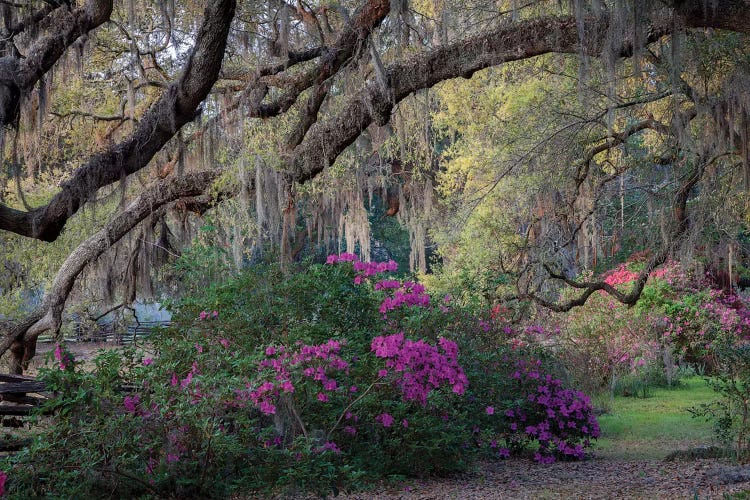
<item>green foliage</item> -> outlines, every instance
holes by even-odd
[[[381,196],[373,196],[373,202],[368,211],[371,230],[371,237],[373,241],[378,242],[378,246],[374,250],[373,259],[383,261],[391,259],[398,263],[400,269],[409,269],[409,254],[410,250],[409,235],[407,231],[392,217],[387,216],[383,200]]]
[[[641,315],[656,310],[663,310],[668,311],[672,306],[676,296],[676,292],[673,287],[666,280],[660,279],[650,279],[644,287],[640,297],[635,306],[636,309]]]
[[[196,244],[185,249],[180,256],[165,274],[167,279],[171,278],[180,284],[179,288],[174,295],[178,298],[185,296],[198,295],[202,291],[220,281],[221,277],[230,276],[230,268],[227,262],[227,252],[218,246]],[[204,226],[203,231],[210,232],[210,226]]]
[[[731,336],[725,336],[717,341],[713,352],[718,361],[716,374],[712,378],[706,379],[707,383],[720,396],[719,400],[695,406],[690,411],[696,417],[701,417],[712,423],[716,437],[724,444],[732,447],[739,457],[747,457],[750,453],[750,444],[748,440],[750,433],[750,345],[743,343],[738,344]]]
[[[299,264],[293,269],[282,270],[279,264],[262,265],[249,268],[230,280],[205,282],[204,265],[206,253],[213,254],[218,250],[199,249],[201,258],[181,263],[188,277],[195,271],[197,281],[187,281],[186,286],[195,286],[191,293],[178,302],[170,306],[179,324],[190,323],[204,310],[221,312],[219,323],[221,332],[231,341],[238,341],[253,348],[264,344],[277,343],[290,345],[298,341],[306,343],[319,343],[332,338],[345,338],[361,346],[369,342],[380,320],[377,312],[376,297],[352,283],[350,271],[333,266]]]
[[[623,391],[646,396],[647,386],[664,381],[663,346],[659,341],[658,335],[652,328],[656,321],[656,315],[643,313],[619,303],[603,293],[594,293],[585,305],[570,312],[562,318],[560,358],[569,371],[575,385],[594,393],[608,390],[612,393]]]
[[[712,431],[710,425],[691,417],[687,410],[691,407],[711,402],[716,396],[701,377],[693,376],[684,378],[679,386],[670,388],[658,387],[650,389],[651,398],[639,399],[617,395],[612,400],[609,395],[604,398],[609,410],[599,417],[603,435],[597,442],[597,455],[632,460],[656,459],[660,460],[676,450],[687,449],[699,446],[704,446],[712,441]]]
[[[477,318],[475,310],[454,305],[448,297],[430,307],[404,306],[389,310],[386,321],[378,309],[385,296],[368,281],[355,286],[355,274],[350,263],[335,265],[302,265],[282,271],[277,265],[259,266],[189,294],[175,304],[174,326],[153,335],[145,353],[130,349],[100,354],[93,372],[80,371],[69,355],[58,349],[54,364],[41,374],[56,395],[45,409],[55,414],[43,423],[31,448],[5,460],[0,469],[10,471],[9,492],[19,498],[39,496],[79,497],[83,496],[226,497],[240,491],[326,494],[361,487],[381,477],[443,475],[463,471],[479,456],[498,457],[523,449],[534,438],[514,427],[505,410],[524,411],[534,426],[547,421],[547,413],[527,398],[537,390],[541,363],[526,365],[525,358],[542,354],[534,350],[488,347],[499,338],[495,326]],[[423,400],[406,397],[404,372],[377,353],[372,339],[393,331],[415,340],[412,360],[451,349],[454,339],[469,387],[459,380],[431,385]],[[534,366],[527,380],[513,374],[521,366]],[[541,449],[547,460],[560,448]],[[445,367],[429,364],[437,378]],[[582,438],[570,438],[571,447]],[[553,371],[551,359],[545,370]]]

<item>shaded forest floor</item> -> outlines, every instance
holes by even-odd
[[[594,448],[591,459],[581,462],[560,462],[549,465],[538,464],[529,459],[517,458],[505,461],[483,463],[473,472],[454,478],[404,482],[398,485],[385,485],[370,492],[349,495],[344,498],[357,499],[379,498],[384,499],[519,499],[574,498],[589,499],[612,498],[701,498],[750,498],[744,491],[750,491],[750,466],[742,465],[727,459],[702,458],[716,446],[710,423],[693,417],[688,413],[687,408],[716,399],[715,395],[700,376],[685,379],[676,389],[651,389],[647,398],[618,397],[613,400],[606,398],[599,402],[607,411],[600,419],[603,435]]]
[[[642,460],[626,460],[614,457],[597,457],[582,462],[541,465],[525,458],[482,464],[477,471],[454,478],[405,482],[398,486],[386,487],[375,491],[343,496],[349,499],[551,499],[656,498],[660,499],[711,498],[726,498],[725,495],[740,494],[737,498],[748,498],[740,493],[750,489],[750,466],[740,466],[725,460],[703,459],[686,461]]]

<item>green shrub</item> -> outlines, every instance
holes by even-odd
[[[598,431],[567,427],[568,422],[584,423],[594,418],[585,396],[562,388],[560,382],[534,368],[535,376],[513,376],[531,353],[509,347],[487,349],[494,327],[446,298],[433,300],[418,283],[379,279],[393,265],[352,262],[355,256],[346,255],[329,259],[332,265],[303,266],[283,272],[275,265],[253,268],[228,281],[215,283],[175,304],[174,326],[153,335],[146,354],[130,350],[106,352],[97,358],[95,372],[81,372],[65,353],[41,375],[57,394],[46,409],[56,412],[27,451],[7,459],[2,468],[10,471],[8,489],[15,496],[227,497],[238,491],[327,493],[350,489],[382,477],[442,475],[465,470],[478,455],[504,457],[536,440],[540,462],[559,457],[581,457],[588,442]],[[568,406],[576,409],[570,421],[547,413]],[[539,376],[552,395],[546,403],[539,393]],[[519,425],[522,413],[534,431]]]
[[[747,457],[750,453],[750,444],[747,439],[750,435],[750,344],[740,340],[729,333],[716,340],[713,351],[717,361],[716,371],[713,377],[706,379],[708,384],[721,397],[717,401],[700,405],[689,410],[696,417],[701,417],[713,423],[715,434],[722,443],[733,448],[740,457]]]

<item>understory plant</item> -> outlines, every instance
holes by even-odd
[[[56,395],[44,410],[50,413],[31,447],[1,464],[9,473],[8,490],[17,497],[114,495],[130,496],[225,497],[239,491],[336,493],[384,477],[440,475],[462,471],[478,456],[506,457],[532,444],[539,463],[561,458],[580,458],[599,431],[590,403],[582,393],[564,388],[539,357],[511,342],[516,336],[504,331],[495,348],[487,348],[484,338],[499,325],[490,325],[477,312],[454,304],[451,297],[432,298],[421,284],[388,276],[397,269],[394,262],[360,262],[354,254],[331,255],[325,264],[300,266],[293,274],[272,266],[253,268],[234,279],[212,285],[176,304],[173,326],[154,336],[147,348],[105,352],[97,358],[94,372],[79,370],[70,356],[60,349],[56,360],[42,375]]]
[[[710,281],[687,272],[673,261],[651,272],[638,302],[634,307],[623,305],[602,291],[592,294],[584,305],[571,311],[560,318],[561,330],[557,351],[575,383],[590,392],[618,392],[628,395],[647,395],[649,386],[675,386],[682,373],[688,373],[692,367],[702,372],[713,373],[719,371],[717,347],[727,335],[737,339],[750,339],[750,307],[742,296],[713,288]],[[629,292],[643,264],[634,262],[622,265],[602,276],[604,281],[625,293]]]
[[[725,445],[733,449],[739,458],[747,458],[750,454],[750,373],[750,343],[745,339],[738,338],[735,332],[724,332],[715,342],[712,350],[716,361],[716,368],[712,377],[706,379],[707,383],[719,396],[718,400],[691,408],[690,412],[696,417],[703,418],[713,424],[715,435]]]

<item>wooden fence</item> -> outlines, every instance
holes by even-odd
[[[50,395],[47,391],[44,383],[33,378],[19,375],[0,374],[0,415],[3,427],[19,427],[24,424],[18,417],[28,416],[35,409],[43,404]],[[0,440],[0,452],[14,452],[22,449],[32,443],[30,438],[6,437]]]
[[[98,324],[95,329],[84,329],[78,325],[73,329],[71,334],[65,336],[64,340],[67,342],[101,342],[114,343],[120,345],[129,344],[148,337],[152,333],[154,329],[161,327],[169,327],[172,323],[168,321],[143,321],[138,323],[125,326],[115,324],[111,322]],[[39,340],[42,342],[49,342],[54,341],[54,337],[42,335]]]
[[[0,416],[25,416],[30,414],[34,409],[42,404],[50,395],[47,391],[44,383],[33,378],[20,375],[0,374]]]

